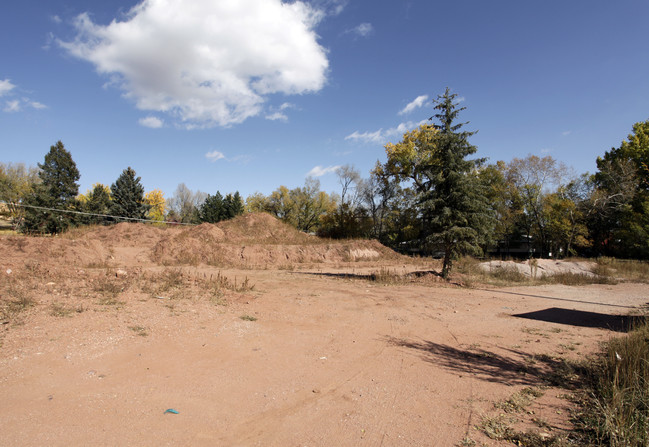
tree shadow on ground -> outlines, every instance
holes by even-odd
[[[322,272],[289,272],[295,274],[330,277],[346,279],[358,279],[375,281],[382,276],[388,276],[392,275],[396,277],[409,278],[423,278],[432,276],[441,278],[441,273],[431,270],[427,270],[423,271],[416,271],[403,274],[387,272],[386,273],[378,272],[368,273],[370,274],[353,273],[343,272],[345,273]],[[453,282],[448,284],[454,284]]]
[[[626,332],[641,322],[644,317],[638,316],[609,314],[553,307],[547,309],[526,313],[511,315],[515,317],[574,326],[605,329],[618,332]]]
[[[452,372],[477,378],[484,381],[522,385],[555,384],[560,381],[565,385],[567,374],[564,374],[569,365],[562,359],[544,355],[531,355],[521,351],[510,349],[504,350],[510,355],[503,355],[481,349],[463,349],[424,340],[420,341],[402,339],[388,336],[384,338],[389,345],[410,349],[417,352],[422,360]]]
[[[376,274],[345,273],[318,272],[290,272],[291,274],[295,274],[317,276],[330,277],[334,278],[345,279],[376,280]]]

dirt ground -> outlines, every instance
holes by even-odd
[[[485,418],[497,417],[503,410],[493,406],[526,387],[542,387],[543,394],[511,422],[522,430],[532,428],[552,436],[570,428],[567,391],[547,385],[549,370],[561,358],[582,358],[596,351],[600,343],[619,333],[620,317],[649,302],[648,286],[635,284],[468,289],[440,283],[434,275],[412,275],[413,280],[382,284],[367,277],[379,271],[397,274],[428,271],[436,266],[403,258],[369,242],[304,241],[277,223],[258,216],[229,225],[164,230],[137,224],[123,224],[55,238],[0,237],[0,295],[6,308],[0,329],[0,446],[76,445],[309,446],[451,446],[474,440],[477,445],[509,445],[489,438],[478,428]],[[198,257],[174,258],[182,247],[192,247]]]

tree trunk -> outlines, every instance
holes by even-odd
[[[451,252],[450,247],[446,247],[445,250],[443,265],[442,272],[442,278],[447,279],[450,273],[451,267]]]

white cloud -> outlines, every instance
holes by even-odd
[[[6,105],[4,109],[2,109],[6,112],[17,112],[21,110],[21,104],[19,100],[13,100],[9,101],[6,101]]]
[[[405,133],[422,125],[423,124],[428,123],[428,120],[423,120],[419,122],[413,122],[411,121],[399,124],[398,126],[384,130],[382,129],[372,132],[365,132],[361,133],[356,131],[345,137],[345,140],[350,140],[364,143],[381,144],[387,143],[389,139],[396,137],[400,137]]]
[[[57,24],[58,24],[62,23],[62,19],[58,15],[54,15],[50,17],[52,21],[53,22]]]
[[[17,112],[22,110],[26,106],[36,109],[44,109],[48,106],[36,101],[32,101],[29,97],[22,97],[18,99],[7,100],[3,109],[4,112]],[[0,97],[4,96],[15,97],[14,92],[16,85],[12,84],[8,78],[4,80],[0,80]]]
[[[324,168],[321,166],[316,166],[312,169],[306,174],[306,177],[312,177],[316,178],[331,173],[336,172],[341,166],[337,165],[335,166],[331,166]]]
[[[362,23],[349,31],[351,32],[358,35],[362,37],[366,37],[372,33],[373,31],[373,27],[371,23]]]
[[[164,121],[157,117],[153,116],[147,116],[147,117],[139,119],[138,122],[141,126],[147,127],[155,129],[160,128],[162,128],[164,124]]]
[[[48,108],[49,107],[39,102],[34,101],[30,101],[29,104],[32,107],[39,110]]]
[[[9,79],[4,79],[6,80],[0,80],[0,96],[3,96],[15,88],[15,85],[11,83]]]
[[[414,110],[422,107],[428,99],[428,95],[420,95],[408,104],[400,111],[397,113],[400,115],[408,114]]]
[[[268,120],[275,121],[279,120],[280,121],[287,122],[288,120],[288,116],[281,112],[275,112],[270,114],[265,117]]]
[[[270,112],[264,117],[268,120],[274,121],[279,120],[279,121],[288,122],[288,116],[284,112],[285,110],[292,109],[297,109],[296,105],[289,103],[282,103],[279,108],[271,108]]]
[[[355,131],[351,134],[345,137],[345,140],[349,140],[358,141],[369,143],[374,143],[381,144],[384,140],[384,133],[382,128],[374,132],[365,132],[361,133],[357,131]]]
[[[215,150],[205,154],[205,157],[212,162],[215,162],[219,160],[224,159],[226,158],[224,154],[219,151]]]
[[[563,136],[567,136],[571,134],[573,132],[570,130],[566,131],[565,131],[560,134]]]
[[[336,16],[342,13],[348,4],[348,0],[312,0],[309,2],[313,5],[324,14],[332,16]]]
[[[262,112],[262,105],[269,94],[300,94],[319,91],[325,85],[328,66],[326,51],[318,42],[314,29],[325,13],[303,1],[259,0],[217,1],[211,0],[146,0],[131,9],[123,22],[115,20],[106,26],[93,23],[87,13],[77,17],[75,24],[77,35],[74,41],[58,43],[71,54],[93,63],[100,74],[116,77],[117,84],[139,109],[167,113],[188,127],[226,126],[239,123]]]

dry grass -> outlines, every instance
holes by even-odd
[[[541,397],[544,393],[540,388],[527,387],[515,393],[508,399],[494,404],[495,407],[507,413],[511,413],[520,412],[526,409],[536,398]]]
[[[495,403],[495,407],[503,412],[493,416],[484,416],[478,428],[484,432],[489,438],[500,441],[506,441],[518,446],[533,447],[566,447],[569,445],[576,445],[563,436],[552,436],[546,433],[538,433],[534,431],[521,432],[513,428],[513,425],[519,421],[515,414],[525,411],[534,400],[543,395],[543,391],[539,388],[527,387],[518,392],[513,394],[510,398],[504,401]],[[545,428],[548,423],[542,424],[537,423],[541,428]]]
[[[534,271],[535,265],[530,263],[530,277],[514,266],[499,266],[486,271],[481,268],[481,261],[471,257],[464,257],[457,262],[456,270],[460,275],[461,281],[466,287],[480,286],[486,284],[501,287],[524,285],[558,284],[576,286],[592,284],[616,284],[618,280],[610,275],[610,270],[599,269],[593,274],[566,272],[549,275],[536,275]]]
[[[4,293],[2,301],[0,301],[0,320],[4,322],[16,321],[17,317],[26,310],[36,305],[36,301],[24,290],[13,288],[11,288],[7,290],[8,299],[4,299]]]
[[[66,317],[70,317],[75,314],[84,312],[86,309],[81,305],[75,307],[64,304],[58,303],[52,303],[50,306],[50,315],[63,318]]]
[[[517,420],[513,417],[502,414],[491,417],[483,417],[481,423],[478,428],[482,430],[489,438],[496,440],[508,440],[512,438],[515,432],[512,426]]]
[[[649,323],[646,321],[626,336],[611,339],[601,357],[592,361],[589,365],[590,388],[582,402],[583,410],[578,416],[582,430],[587,433],[594,444],[615,447],[646,447],[649,443]]]
[[[20,316],[30,308],[34,307],[37,303],[35,291],[37,287],[34,283],[34,277],[31,271],[26,271],[21,274],[14,272],[9,274],[2,270],[0,280],[0,320],[4,323],[15,323],[19,322]]]
[[[369,275],[369,279],[374,282],[385,285],[401,285],[410,283],[412,280],[409,276],[398,273],[396,270],[391,270],[387,268],[383,267],[377,272],[372,273]]]
[[[254,290],[255,286],[246,276],[242,281],[235,277],[231,279],[219,272],[215,274],[193,274],[178,268],[167,268],[158,272],[147,272],[138,280],[142,291],[160,299],[174,299],[205,298],[216,304],[223,305],[227,303],[224,298],[227,292],[246,293]]]
[[[118,296],[127,289],[129,284],[126,280],[114,277],[108,270],[105,275],[94,279],[91,284],[92,289],[98,297],[98,303],[105,306],[120,305],[124,303],[118,299]]]
[[[149,335],[147,328],[142,326],[137,325],[135,326],[130,326],[127,328],[134,332],[137,336],[140,336],[145,337]]]
[[[645,261],[629,260],[622,260],[613,258],[604,257],[597,259],[597,265],[595,273],[617,278],[621,280],[633,282],[649,283],[649,262]]]
[[[580,285],[597,284],[617,284],[617,280],[609,276],[597,275],[591,275],[580,273],[574,273],[567,272],[563,273],[559,273],[549,276],[544,275],[538,279],[538,283],[543,284],[559,284],[576,286]]]

